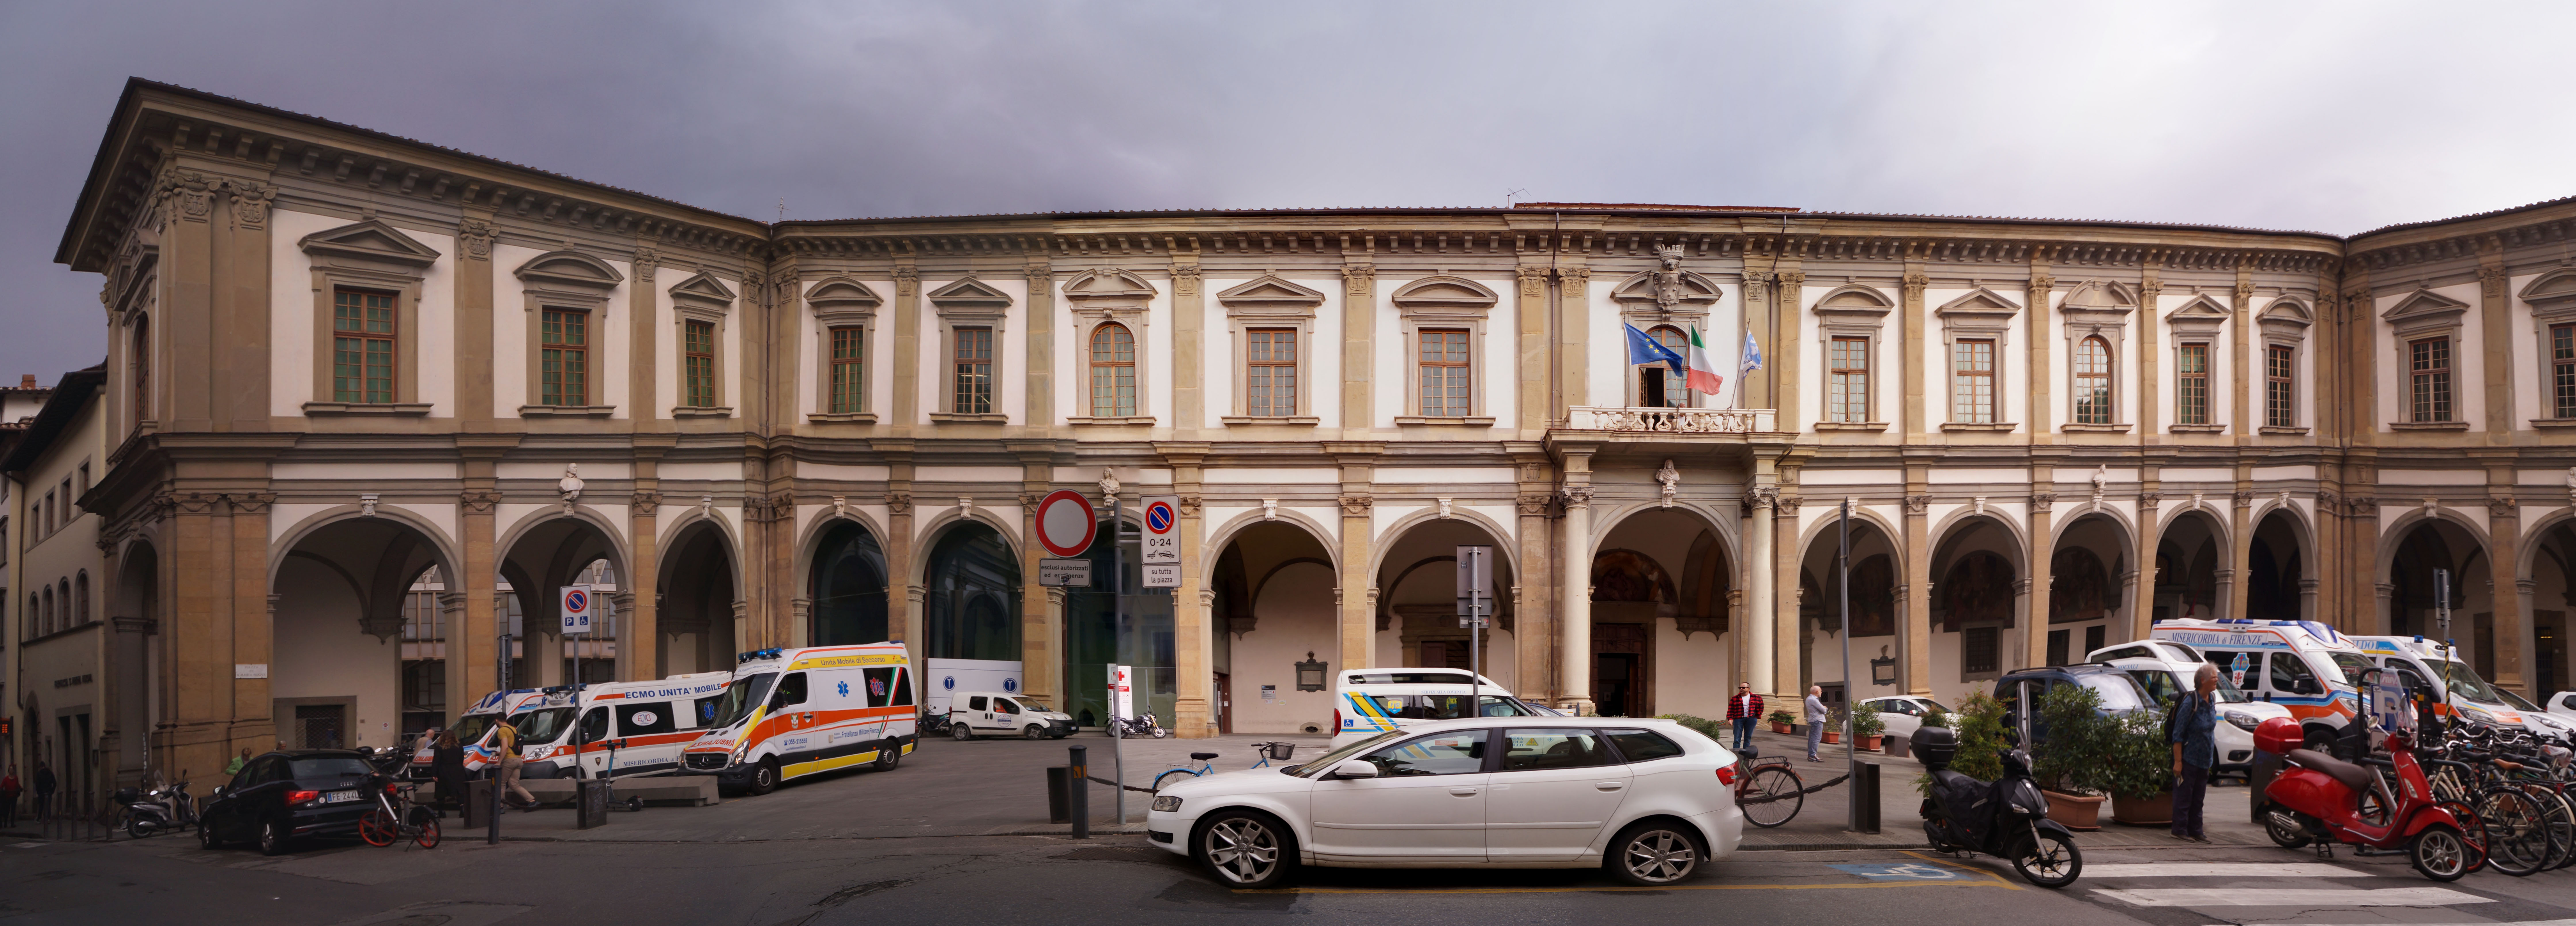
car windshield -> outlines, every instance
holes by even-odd
[[[2504,703],[2519,710],[2536,713],[2546,713],[2541,709],[2508,689],[2494,689]]]
[[[2177,671],[2162,669],[2135,669],[2129,673],[2146,690],[2152,702],[2162,704],[2177,700],[2182,693],[2193,689],[2193,672]],[[2220,703],[2243,703],[2252,700],[2229,680],[2227,673],[2219,672],[2217,679],[2218,685],[2214,699]]]
[[[355,757],[332,756],[294,759],[290,761],[290,776],[299,781],[338,778],[342,779],[364,777],[373,774],[374,770],[364,761]]]
[[[1311,779],[1344,760],[1408,734],[1406,730],[1397,729],[1387,731],[1371,737],[1353,742],[1294,768],[1285,770],[1290,774]]]
[[[2448,663],[2447,670],[2439,663],[2433,665],[2434,671],[2442,673],[2451,693],[2455,696],[2474,701],[2493,703],[2502,703],[2497,690],[2491,686],[2466,664],[2455,661]]]
[[[706,724],[711,730],[730,727],[746,718],[753,709],[762,704],[768,693],[768,689],[776,677],[776,673],[759,673],[733,683],[726,689],[717,707],[716,716]]]
[[[573,709],[567,706],[538,709],[521,713],[511,718],[511,724],[518,729],[518,742],[522,745],[551,743],[561,736],[572,716]]]
[[[2332,680],[2342,684],[2357,684],[2356,680],[2362,677],[2363,672],[2376,667],[2369,658],[2360,654],[2336,652],[2331,654],[2331,661],[2342,677]]]
[[[2085,674],[2076,677],[2078,682],[2095,691],[2100,695],[2102,710],[2120,712],[2139,709],[2144,706],[2139,702],[2138,687],[2124,674]]]
[[[460,746],[469,746],[475,744],[492,728],[494,721],[498,718],[498,714],[469,714],[459,719],[452,729]]]
[[[1935,701],[1928,699],[1917,699],[1917,703],[1927,712],[1936,711],[1946,714],[1953,713],[1951,709]]]

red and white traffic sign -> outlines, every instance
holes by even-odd
[[[1140,572],[1143,586],[1149,588],[1166,587],[1175,588],[1180,585],[1182,556],[1178,546],[1178,496],[1147,496],[1142,499],[1144,531],[1141,538]]]
[[[1039,502],[1036,517],[1039,539],[1042,545],[1057,557],[1069,558],[1082,556],[1091,544],[1097,531],[1097,515],[1091,503],[1082,493],[1071,490],[1059,490],[1049,494]]]

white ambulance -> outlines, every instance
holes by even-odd
[[[2563,718],[2546,717],[2513,704],[2511,693],[2492,686],[2454,653],[2445,653],[2442,644],[2417,636],[2362,636],[2354,638],[2365,653],[2395,672],[2407,689],[2429,689],[2436,697],[2434,712],[2492,726],[2518,727],[2543,737],[2562,738],[2569,733]]]
[[[585,685],[577,693],[568,688],[549,689],[548,702],[512,718],[521,731],[522,776],[537,779],[563,777],[592,778],[667,773],[678,769],[681,751],[705,730],[704,718],[712,718],[733,675],[727,671],[678,675],[659,680]],[[579,725],[572,723],[578,705]]]
[[[761,795],[786,780],[868,762],[879,771],[891,770],[917,743],[918,713],[916,684],[903,644],[887,643],[762,650],[744,653],[705,730],[683,753],[683,774],[716,774],[721,784]]]
[[[1474,717],[1549,716],[1510,695],[1502,685],[1463,669],[1427,668],[1390,668],[1346,671],[1338,675],[1332,748],[1418,723]],[[1476,707],[1469,707],[1469,698],[1476,697]]]
[[[515,689],[489,693],[475,703],[451,726],[464,752],[464,764],[468,774],[479,774],[498,764],[498,754],[493,741],[497,721],[543,703],[547,692],[539,689]],[[410,777],[416,780],[433,779],[434,743],[415,748],[408,771]]]
[[[2359,696],[2351,678],[2376,664],[2350,638],[2317,621],[2283,621],[2168,619],[2152,625],[2149,639],[2188,645],[2225,673],[2228,681],[2254,699],[2283,706],[2301,723],[2306,741],[2320,745],[2338,734],[2359,713]]]

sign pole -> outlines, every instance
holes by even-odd
[[[1846,748],[1847,776],[1857,783],[1856,728],[1857,704],[1854,699],[1854,681],[1851,673],[1850,648],[1851,628],[1849,624],[1849,519],[1852,502],[1847,498],[1842,502],[1838,524],[1839,535],[1837,561],[1838,581],[1838,603],[1845,716],[1842,734]],[[1848,830],[1860,832],[1863,816],[1859,789],[1855,787],[1849,809]]]
[[[1120,498],[1112,492],[1109,496],[1110,589],[1113,600],[1113,640],[1123,636],[1126,628],[1123,594],[1123,558],[1121,509]],[[1114,797],[1118,823],[1122,828],[1126,823],[1124,809],[1123,742],[1125,730],[1121,725],[1119,681],[1114,665],[1111,671],[1111,701],[1110,711],[1113,728],[1113,761],[1118,783]]]

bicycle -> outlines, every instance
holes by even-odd
[[[1214,752],[1192,752],[1190,758],[1204,763],[1199,767],[1194,769],[1187,766],[1177,766],[1157,775],[1152,784],[1151,792],[1158,793],[1171,781],[1202,776],[1214,772],[1211,760],[1220,756]],[[1249,768],[1256,769],[1268,767],[1273,759],[1285,762],[1292,757],[1297,744],[1288,742],[1258,742],[1251,745],[1261,752],[1261,760]]]
[[[407,838],[426,850],[435,848],[440,842],[439,813],[434,809],[414,802],[417,785],[410,783],[389,783],[374,792],[375,807],[359,820],[359,833],[364,842],[377,847],[388,847]]]
[[[1804,785],[1786,756],[1764,757],[1746,755],[1735,764],[1732,777],[1725,780],[1734,785],[1737,802],[1747,821],[1762,828],[1776,828],[1794,818],[1803,805]]]

